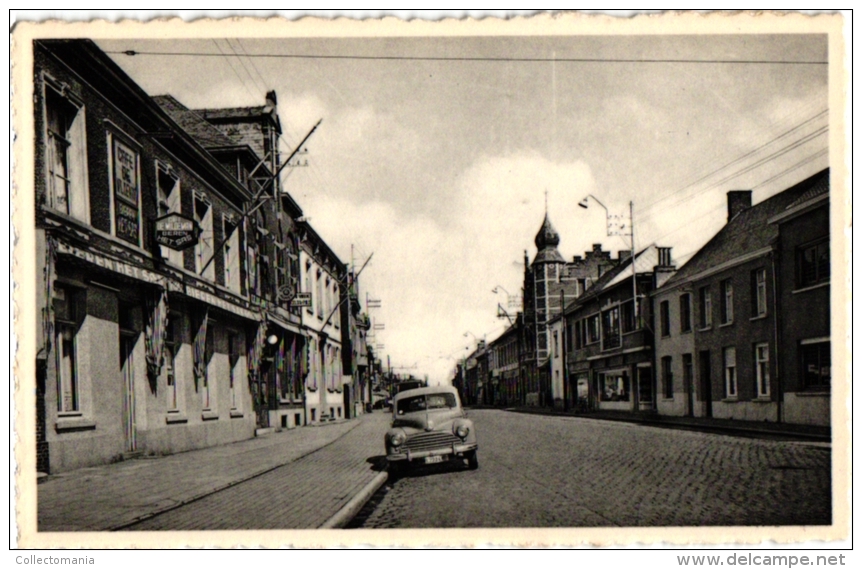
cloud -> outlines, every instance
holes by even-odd
[[[406,213],[396,202],[400,199],[357,201],[346,195],[310,195],[302,204],[316,229],[348,263],[351,242],[366,254],[374,253],[372,262],[360,278],[361,289],[382,300],[382,308],[374,311],[374,316],[387,327],[377,338],[401,365],[419,364],[418,371],[431,374],[432,380],[448,378],[455,362],[474,340],[467,332],[490,339],[505,328],[505,321],[495,318],[497,302],[507,305],[505,294],[494,295],[491,290],[500,285],[513,295],[520,294],[523,277],[523,251],[529,248],[531,260],[535,250],[533,240],[544,217],[544,193],[547,188],[551,219],[562,236],[561,250],[567,256],[581,254],[604,229],[604,211],[599,208],[584,210],[576,205],[586,195],[595,191],[590,167],[584,162],[555,163],[535,153],[521,153],[502,156],[483,156],[455,178],[453,198],[447,202],[447,214],[435,217],[423,212]],[[364,260],[357,254],[357,266]]]

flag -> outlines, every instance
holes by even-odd
[[[249,376],[250,382],[258,378],[260,367],[260,361],[263,355],[267,333],[267,326],[266,322],[259,322],[257,328],[254,338],[248,349],[247,365],[249,372]]]
[[[206,376],[206,369],[207,365],[206,356],[206,345],[208,322],[208,307],[203,310],[203,317],[200,325],[194,340],[194,375],[196,382],[202,381]]]
[[[168,320],[168,295],[166,289],[158,289],[145,298],[147,313],[147,318],[145,334],[145,341],[147,372],[151,380],[155,380],[160,374],[164,359],[164,351]]]
[[[42,341],[41,345],[42,357],[47,358],[47,354],[51,349],[54,332],[54,282],[56,279],[56,245],[54,239],[50,236],[46,236],[46,252],[45,265],[43,271],[45,298],[45,303],[42,309]]]

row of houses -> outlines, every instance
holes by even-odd
[[[456,372],[454,381],[470,404],[535,405],[567,410],[609,410],[829,426],[830,420],[831,350],[829,228],[829,173],[827,169],[755,205],[750,191],[732,191],[727,194],[727,224],[679,269],[673,262],[671,248],[651,245],[633,255],[623,250],[615,259],[597,245],[586,257],[594,262],[587,267],[581,257],[567,264],[555,249],[560,239],[546,218],[536,240],[538,252],[532,263],[525,262],[524,308],[498,338],[479,346]],[[585,272],[573,278],[571,266],[579,265]]]
[[[37,341],[37,468],[53,473],[143,454],[165,454],[245,439],[268,431],[348,418],[362,412],[371,395],[365,337],[370,322],[360,306],[357,277],[304,218],[302,209],[279,183],[279,173],[286,164],[277,144],[281,131],[276,92],[269,92],[260,107],[189,109],[171,95],[149,96],[90,40],[45,40],[34,43],[34,62],[37,301],[42,320]]]

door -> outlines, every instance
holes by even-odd
[[[343,401],[344,415],[345,419],[350,419],[352,415],[351,411],[352,407],[350,393],[352,385],[343,385]]]
[[[638,410],[653,410],[654,393],[652,371],[652,367],[636,367],[637,374],[638,392]]]
[[[707,417],[712,417],[712,401],[711,378],[711,371],[710,352],[707,350],[699,352],[699,382],[700,390],[704,404],[704,415]]]
[[[123,411],[125,442],[125,452],[133,452],[137,450],[136,437],[134,383],[134,359],[133,355],[135,342],[135,334],[125,331],[121,331],[120,340],[120,358],[123,386]]]

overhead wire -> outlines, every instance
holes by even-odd
[[[604,58],[582,57],[492,57],[468,56],[414,56],[394,55],[296,54],[255,53],[247,55],[250,58],[345,60],[400,61],[500,62],[555,63],[567,62],[580,63],[624,63],[647,64],[732,64],[755,65],[828,65],[828,61],[797,60],[689,59],[680,58],[672,59],[648,58]],[[144,55],[169,57],[173,56],[188,57],[205,57],[218,56],[218,54],[203,52],[158,52],[133,50],[107,51],[110,54],[124,54],[130,56]]]
[[[753,156],[762,150],[805,126],[823,116],[828,112],[828,109],[824,109],[800,123],[799,123],[775,137],[753,149],[722,165],[701,176],[677,190],[649,202],[639,207],[635,212],[642,213],[650,209],[654,206],[706,180],[710,177]]]

